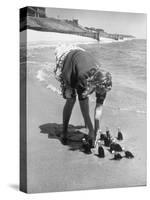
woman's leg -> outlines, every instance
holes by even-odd
[[[89,114],[89,98],[87,98],[88,102],[87,103],[87,111]],[[88,129],[88,125],[86,121],[85,122],[85,118],[84,120],[85,128]]]
[[[93,126],[91,120],[89,112],[89,102],[87,97],[86,99],[82,100],[79,101],[81,110],[85,123],[87,126],[89,130],[89,135],[93,142],[94,142],[95,139]]]
[[[63,110],[63,132],[62,137],[65,138],[67,137],[67,133],[68,127],[69,122],[73,108],[76,100],[76,98],[69,98],[71,99],[67,99],[66,102],[66,103]]]

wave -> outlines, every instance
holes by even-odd
[[[39,62],[35,61],[27,61],[27,64],[36,64],[37,65],[38,64],[39,66]]]
[[[28,43],[27,48],[29,50],[37,49],[41,48],[39,49],[46,48],[54,48],[61,44],[70,45],[70,42],[60,42],[62,43],[58,42],[60,43],[56,42],[48,43],[47,44],[36,42],[38,43],[32,44],[33,43]],[[79,42],[71,42],[71,44],[76,45],[85,44],[89,45],[87,44],[97,43],[98,45],[98,42],[97,41],[91,42],[81,41],[77,41]]]
[[[136,110],[137,113],[146,114],[147,114],[147,112],[139,110]]]
[[[52,66],[51,68],[49,64],[43,64],[42,68],[43,66],[43,69],[38,70],[36,74],[36,78],[41,82],[41,81],[45,81],[47,84],[49,82],[50,78],[54,77],[53,70]]]
[[[48,45],[48,43],[46,44],[38,42],[36,43],[31,43],[33,42],[27,44],[27,49],[31,49],[29,50],[34,49],[44,48],[49,47],[47,48],[51,47],[55,47],[56,46],[55,42],[53,45],[53,43],[49,43]]]
[[[61,44],[70,45],[70,41],[66,42],[68,41],[56,42],[58,41],[46,42],[39,41],[35,42],[28,42],[27,45],[27,49],[30,50],[36,49],[49,48],[54,48]],[[132,39],[127,39],[119,40],[115,40],[107,38],[101,38],[99,42],[95,40],[96,41],[71,41],[71,44],[75,45],[88,44],[86,45],[91,44],[98,44],[102,45],[100,44],[116,43],[123,42],[131,40],[134,40]]]
[[[61,95],[61,93],[60,89],[57,88],[51,84],[50,84],[45,88],[50,89],[51,89],[51,90],[59,95]]]
[[[45,72],[44,74],[43,70],[39,70],[37,73],[36,77],[41,83],[41,81],[45,81]]]

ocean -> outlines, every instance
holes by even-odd
[[[89,44],[83,44],[77,45],[83,48],[90,52],[94,56],[98,63],[100,63],[101,67],[110,72],[112,75],[113,84],[112,91],[109,92],[109,101],[107,101],[106,107],[110,107],[115,110],[122,111],[128,111],[146,114],[146,40],[140,39],[135,39],[131,40],[127,40],[122,42],[115,42],[104,44],[99,43]],[[53,71],[55,64],[55,60],[54,51],[55,47],[49,43],[48,45],[44,44],[34,43],[34,45],[28,44],[27,59],[27,66],[28,75],[34,76],[37,80],[41,82],[42,86],[53,91],[58,95],[60,94],[59,83],[55,80],[54,76]],[[90,102],[95,102],[95,98],[93,94],[90,98]],[[22,59],[20,60],[24,60],[23,51],[24,53],[23,47],[21,53]]]

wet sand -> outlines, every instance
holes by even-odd
[[[105,130],[106,126],[110,127],[112,134],[116,137],[117,127],[120,126],[123,132],[124,138],[123,142],[121,144],[128,150],[132,151],[135,156],[135,158],[131,160],[125,158],[119,161],[111,160],[112,156],[107,150],[105,150],[106,156],[103,160],[93,155],[86,155],[78,149],[78,145],[65,146],[61,144],[57,135],[61,130],[63,106],[65,102],[60,96],[42,86],[42,84],[36,80],[36,75],[34,69],[32,73],[28,73],[27,82],[27,142],[28,146],[27,151],[27,170],[28,174],[27,178],[28,184],[28,193],[43,192],[49,192],[73,190],[94,189],[106,188],[123,187],[146,185],[146,115],[128,111],[129,112],[124,111],[114,110],[108,107],[107,105],[115,94],[115,87],[107,97],[106,104],[104,108],[102,124],[102,130]],[[79,107],[78,101],[77,101],[73,111],[70,123],[75,126],[83,125],[83,121]],[[93,120],[94,103],[90,103],[91,117]],[[31,68],[33,66],[27,66]]]

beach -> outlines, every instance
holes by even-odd
[[[133,41],[130,47],[130,41],[118,42],[102,38],[100,43],[90,38],[65,34],[61,34],[47,33],[36,31],[27,30],[27,116],[27,171],[28,191],[29,193],[79,190],[137,186],[146,185],[146,99],[146,90],[145,69],[143,69],[145,54],[145,46],[133,55],[133,45],[141,47],[142,41]],[[76,44],[92,53],[104,67],[112,73],[113,79],[113,89],[108,93],[104,107],[103,116],[101,127],[104,132],[108,126],[114,138],[117,134],[117,127],[120,127],[123,133],[124,139],[120,144],[126,149],[132,151],[135,157],[134,159],[123,159],[119,161],[111,160],[113,156],[106,148],[105,151],[106,157],[103,160],[92,154],[87,155],[80,151],[78,147],[78,142],[63,146],[59,139],[59,134],[62,129],[62,112],[65,101],[59,94],[59,84],[55,79],[53,75],[53,71],[55,64],[55,59],[54,54],[55,46],[62,42]],[[80,130],[79,126],[83,126],[83,121],[77,100],[73,111],[70,122],[74,131]],[[90,113],[93,124],[94,122],[94,114],[95,98],[93,95],[90,99]],[[22,45],[22,51],[21,69],[25,66],[23,55],[24,50]],[[131,70],[130,64],[135,63]]]

